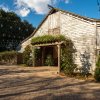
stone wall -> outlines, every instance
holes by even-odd
[[[100,49],[100,22],[97,22],[97,35],[96,33],[97,39],[97,49]]]
[[[49,32],[49,31],[56,28],[59,28],[59,13],[61,12],[57,12],[55,13],[48,16],[48,17],[42,25],[35,34],[34,36],[40,36],[49,34],[53,34],[55,33]]]
[[[90,68],[90,70],[92,73],[95,67],[95,61],[96,57],[95,59],[96,42],[96,22],[92,22],[85,20],[81,18],[76,17],[70,14],[64,13],[61,12],[60,18],[61,20],[60,24],[61,34],[62,34],[69,38],[73,41],[75,48],[77,51],[75,55],[74,54],[75,58],[75,61],[79,68],[84,66],[85,67]]]
[[[75,49],[77,50],[76,54],[74,55],[75,59],[75,62],[78,66],[78,68],[84,67],[89,68],[90,72],[93,72],[94,68],[95,70],[96,52],[96,47],[97,49],[96,42],[96,38],[98,38],[98,43],[100,43],[100,27],[97,27],[96,25],[96,21],[88,20],[87,18],[87,20],[81,17],[74,16],[73,14],[65,13],[61,11],[54,13],[49,15],[47,18],[40,27],[35,34],[34,37],[43,35],[52,34],[56,34],[56,35],[60,33],[61,34],[65,35],[67,39],[68,38],[69,38],[73,41]],[[23,43],[22,46],[23,48],[27,47],[25,46],[31,43],[30,42],[32,38],[31,36],[31,38]],[[53,30],[55,30],[54,29],[60,30],[55,32],[51,31]],[[100,45],[97,47],[100,48]],[[98,24],[99,26],[99,23]]]
[[[59,21],[58,23],[59,17],[59,12],[56,12],[56,13],[49,15],[47,19],[46,19],[42,25],[35,34],[34,37],[38,36],[47,35],[45,34],[50,34],[49,30],[56,28],[58,28],[58,25]],[[32,37],[31,38],[21,44],[21,50],[18,52],[23,52],[26,46],[29,45],[30,45]],[[52,34],[52,33],[51,32],[51,34]]]

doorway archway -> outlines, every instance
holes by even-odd
[[[37,62],[39,63],[41,66],[44,66],[45,59],[47,55],[48,54],[51,53],[54,61],[54,64],[58,66],[58,72],[60,72],[60,63],[61,61],[60,61],[61,60],[60,58],[61,58],[61,45],[63,42],[50,43],[50,44],[33,45],[32,51],[33,51],[33,66],[36,66],[35,55],[34,52],[36,48],[39,48],[40,49],[40,58],[38,58]],[[38,60],[40,60],[38,61]],[[39,62],[39,61],[41,61]]]

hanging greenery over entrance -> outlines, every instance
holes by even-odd
[[[31,42],[32,42],[33,45],[40,44],[51,43],[64,41],[67,39],[62,35],[53,35],[55,36],[51,35],[44,35],[42,36],[34,37]]]
[[[74,58],[73,56],[76,51],[74,48],[74,46],[73,42],[69,39],[68,40],[65,36],[61,35],[43,35],[45,36],[34,37],[31,42],[32,42],[33,47],[39,47],[43,48],[44,47],[46,48],[51,45],[54,46],[56,46],[58,49],[58,60],[59,58],[58,63],[58,67],[59,65],[60,63],[60,71],[64,72],[66,74],[71,75],[73,74],[76,67],[75,63],[74,62]],[[36,57],[40,55],[42,54],[40,54],[38,55],[37,52],[38,50],[33,50],[35,51],[34,55],[35,53],[35,58],[39,58],[38,59],[41,57]],[[49,66],[50,64],[51,66],[53,62],[51,62],[51,60],[46,59],[46,63],[50,62]],[[45,57],[42,56],[42,61]],[[43,49],[39,50],[39,54],[40,53],[40,51]],[[52,57],[52,55],[48,55],[51,57]],[[61,54],[60,52],[61,49]],[[61,48],[58,48],[59,47]]]

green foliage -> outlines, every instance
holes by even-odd
[[[4,10],[0,9],[0,51],[13,50],[15,50],[19,43],[29,36],[34,30],[35,28],[30,24],[26,21],[21,21],[20,17],[18,16],[13,12],[5,12]]]
[[[96,81],[100,82],[100,56],[98,56],[98,60],[96,64],[97,66],[95,70],[94,77],[96,80]]]
[[[98,67],[100,67],[100,56],[98,56],[98,59],[96,65]]]
[[[35,60],[39,60],[37,59],[41,58],[41,49],[39,49],[35,48],[34,52],[35,56]]]
[[[96,81],[100,82],[100,67],[97,67],[95,70],[94,79],[95,77]]]
[[[35,64],[33,65],[38,66],[42,65],[40,64],[41,62],[41,55],[42,51],[41,53],[41,48],[35,48],[34,50],[35,60],[34,58]]]
[[[0,64],[17,64],[17,54],[19,54],[15,51],[4,51],[6,52],[1,52],[0,55]]]
[[[28,58],[26,65],[28,66],[32,66],[33,65],[33,61],[31,57],[29,60]]]
[[[30,46],[28,45],[27,45],[24,52],[23,53],[23,63],[29,66],[33,65],[31,64],[31,60],[29,59],[31,59],[31,55],[32,51]]]
[[[67,39],[65,43],[63,44],[61,48],[62,52],[61,59],[61,72],[62,70],[65,74],[69,75],[73,75],[74,71],[76,67],[76,64],[74,64],[74,60],[73,55],[75,53],[75,49],[73,48],[73,44],[71,40]]]
[[[50,35],[45,35],[41,36],[35,37],[32,39],[32,43],[33,45],[38,44],[48,43],[57,42],[64,41],[66,38],[62,35],[54,35],[56,36]]]
[[[48,66],[53,66],[54,65],[52,56],[50,55],[48,55],[45,61],[45,65]]]

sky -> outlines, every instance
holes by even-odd
[[[48,4],[53,6],[54,7],[59,8],[63,10],[69,11],[80,15],[82,16],[86,16],[87,17],[100,19],[100,13],[98,9],[99,9],[97,5],[97,0],[4,0],[0,0],[0,8],[4,9],[6,11],[12,11],[16,13],[22,20],[26,20],[30,23],[35,27],[37,27],[46,15],[48,12],[49,11]],[[100,0],[98,0],[99,2]]]

